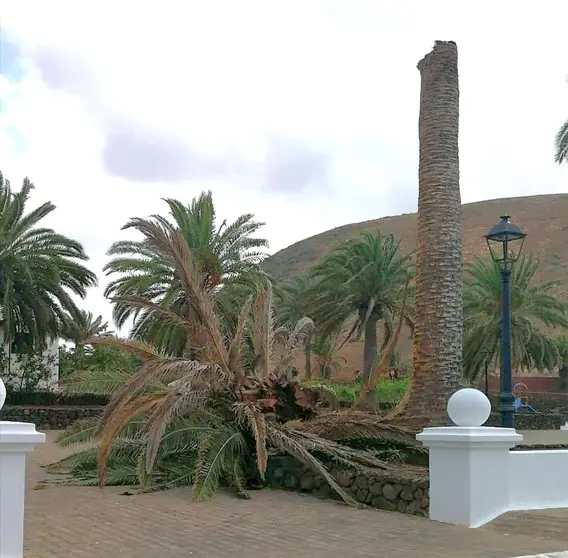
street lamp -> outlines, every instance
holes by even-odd
[[[485,391],[485,395],[488,396],[489,394],[489,385],[488,374],[489,358],[490,356],[487,352],[485,355],[484,371],[484,375],[485,385],[484,384]]]
[[[511,348],[511,274],[514,263],[519,259],[526,236],[519,227],[511,223],[509,215],[503,215],[499,223],[495,224],[485,237],[493,260],[500,266],[502,280],[502,350],[500,384],[500,402],[501,426],[505,428],[514,428],[514,397],[512,393]]]

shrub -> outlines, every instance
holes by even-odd
[[[47,386],[51,377],[53,368],[57,365],[57,358],[53,355],[42,355],[41,353],[27,352],[13,353],[10,358],[1,347],[0,350],[0,374],[6,386],[6,390],[31,391],[36,390],[42,386]]]
[[[397,404],[403,396],[408,387],[408,379],[401,379],[393,382],[389,380],[384,380],[379,383],[376,391],[377,395],[377,400],[381,408],[390,408]],[[302,385],[308,387],[320,384],[324,384],[333,390],[341,404],[346,405],[352,404],[357,398],[361,390],[361,383],[357,381],[346,383],[335,383],[329,380],[313,379],[315,380],[305,380]]]

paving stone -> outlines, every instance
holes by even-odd
[[[290,558],[408,558],[414,556],[426,558],[506,558],[566,549],[568,545],[568,511],[555,509],[556,528],[546,528],[546,515],[540,515],[532,525],[526,516],[518,516],[515,521],[505,519],[486,528],[470,529],[430,521],[419,517],[372,509],[356,510],[336,502],[288,492],[271,490],[253,491],[251,500],[243,501],[223,492],[209,502],[193,504],[189,490],[178,489],[144,495],[120,496],[124,489],[110,487],[103,489],[82,487],[48,486],[40,490],[33,489],[47,477],[40,465],[52,462],[68,453],[52,444],[56,433],[48,432],[48,442],[29,456],[27,473],[28,487],[26,507],[26,558],[189,558]]]

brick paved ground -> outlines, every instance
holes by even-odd
[[[568,549],[568,514],[559,510],[551,528],[543,511],[537,520],[527,514],[504,518],[488,528],[471,530],[395,513],[372,510],[353,510],[337,503],[289,493],[265,490],[253,493],[253,500],[242,501],[221,493],[212,502],[193,504],[188,490],[176,490],[146,495],[120,496],[121,490],[51,486],[40,489],[45,475],[39,465],[51,462],[61,455],[61,451],[49,442],[31,455],[28,464],[28,488],[26,512],[26,544],[29,558],[222,558],[282,558],[292,556],[310,558],[408,558],[415,555],[425,558],[502,558]],[[54,435],[49,433],[50,442]]]

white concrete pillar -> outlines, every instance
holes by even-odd
[[[561,431],[568,431],[568,421],[565,421],[565,424],[562,426],[560,428]]]
[[[430,519],[473,527],[479,527],[509,510],[510,503],[509,490],[510,476],[514,475],[510,463],[510,448],[521,442],[523,437],[513,429],[483,427],[491,412],[491,403],[481,391],[469,388],[455,392],[448,402],[448,415],[456,426],[426,428],[416,438],[429,448],[430,503],[429,513]]]
[[[25,467],[26,453],[33,451],[36,444],[45,442],[45,434],[37,432],[33,423],[27,423],[0,421],[0,558],[23,558],[24,501],[25,497]],[[0,378],[0,409],[4,406],[6,392],[4,384]]]

